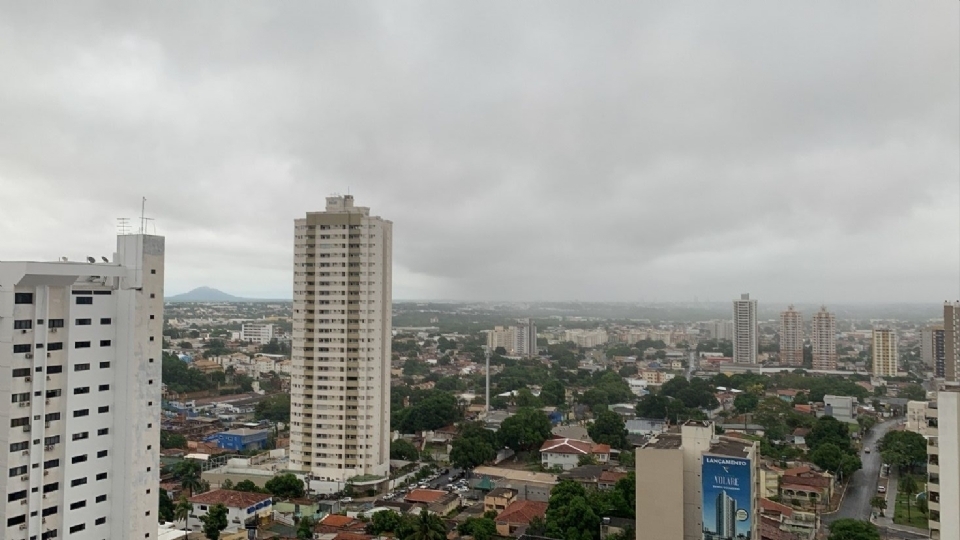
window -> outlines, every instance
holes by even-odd
[[[74,388],[73,393],[76,395],[82,394],[86,394],[90,393],[90,387],[77,387],[79,388]]]
[[[98,413],[100,414],[109,412],[109,406],[102,406],[98,407]]]
[[[57,514],[58,508],[57,506],[53,506],[45,509],[42,511],[42,515],[45,516],[53,515]],[[55,533],[54,535],[50,536],[51,538],[55,537]]]
[[[50,374],[55,374],[62,373],[63,369],[63,366],[47,366],[47,373]]]
[[[100,324],[103,325],[109,325],[112,323],[112,319],[110,318],[101,318],[100,320]]]
[[[73,295],[86,295],[88,296],[93,294],[93,292],[92,291],[80,290],[73,290],[71,291]]]
[[[109,428],[101,428],[103,429],[98,429],[97,435],[100,436],[106,435],[109,434]]]
[[[87,484],[87,480],[86,476],[81,478],[75,479],[71,481],[71,487],[74,487]]]
[[[36,323],[38,324],[36,325],[43,325],[44,323],[44,319],[37,319]]]
[[[100,340],[100,346],[103,347],[107,347],[111,346],[111,340]]]
[[[9,476],[14,477],[23,475],[27,474],[28,468],[26,465],[22,466],[14,467],[9,470]]]
[[[75,365],[75,371],[86,371],[90,370],[90,364],[88,363],[80,363]]]
[[[112,294],[112,290],[97,290],[92,292],[95,295],[110,295]]]
[[[75,456],[71,458],[71,463],[73,464],[85,462],[89,459],[87,454],[82,454],[84,455]]]
[[[26,523],[26,515],[25,514],[13,517],[8,519],[7,524],[8,528],[9,527]]]
[[[92,320],[88,318],[82,318],[80,319],[76,319],[75,324],[78,326],[85,326],[90,325],[92,324]]]
[[[25,442],[12,443],[10,446],[10,452],[16,452],[30,449],[29,448],[29,441],[23,441]]]
[[[54,343],[49,343],[47,347],[48,352],[49,351],[62,350],[63,348],[63,343],[61,342],[58,342]]]
[[[101,384],[98,389],[100,392],[107,391],[110,389],[110,385],[108,384]]]
[[[88,296],[78,296],[76,299],[76,304],[79,305],[92,305],[93,301],[93,298]]]
[[[29,319],[25,320],[14,320],[14,329],[20,329],[24,330],[32,328],[32,320]]]
[[[29,417],[23,417],[19,418],[14,418],[10,420],[11,427],[18,427],[28,425],[30,421]]]
[[[155,315],[151,314],[149,317],[150,320],[154,320],[155,319]]]
[[[88,439],[89,437],[89,432],[81,432],[72,435],[72,440],[74,441]]]
[[[85,530],[85,524],[81,523],[81,524],[76,525],[69,528],[70,535],[71,534],[72,534]],[[81,296],[78,300],[82,299],[82,297]]]
[[[15,293],[15,304],[33,304],[33,293]]]
[[[45,461],[43,467],[45,469],[47,469],[59,467],[60,463],[60,459],[50,459],[52,460]]]
[[[64,319],[50,319],[49,321],[48,328],[63,328],[64,326]]]
[[[96,479],[97,481],[104,480],[107,478],[107,474],[108,473],[104,472],[96,475]]]
[[[96,497],[95,502],[98,503],[105,502],[107,498],[108,497],[104,494],[105,495],[100,495]]]
[[[151,342],[155,341],[155,337],[154,336],[150,336],[149,339],[150,343]]]
[[[89,341],[77,341],[79,342],[75,342],[75,349],[88,348],[92,347],[91,346],[91,342]]]
[[[24,402],[30,402],[30,394],[28,391],[27,393],[23,393],[11,394],[11,403]]]
[[[32,348],[31,344],[20,344],[18,345],[13,345],[13,353],[27,353],[31,352]]]
[[[95,520],[95,525],[101,525],[105,523],[106,522],[106,518],[104,517],[100,517]]]
[[[76,417],[81,417],[88,416],[89,414],[89,409],[81,409],[73,412],[73,417],[78,418]]]
[[[8,502],[11,502],[24,499],[27,497],[27,493],[26,489],[21,491],[15,492],[8,495]]]
[[[12,376],[15,377],[25,377],[30,375],[30,368],[16,368],[12,370]]]
[[[47,446],[54,445],[59,443],[61,439],[60,435],[56,435],[54,436],[46,437],[44,440],[44,445]]]
[[[108,360],[107,362],[100,362],[99,367],[102,369],[110,368],[111,364]]]
[[[151,274],[154,275],[156,274],[156,269],[151,269]]]
[[[48,422],[58,420],[62,419],[61,418],[61,413],[59,412],[55,412],[51,413],[47,413],[45,416],[45,421]]]
[[[47,484],[43,486],[43,493],[47,493],[51,492],[56,491],[59,489],[59,482],[55,482],[53,483]]]
[[[102,458],[107,456],[108,454],[108,450],[102,450],[97,452],[97,458]]]

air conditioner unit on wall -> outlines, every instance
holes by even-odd
[[[31,353],[27,353],[24,355],[26,359],[31,359],[33,358],[33,354]]]

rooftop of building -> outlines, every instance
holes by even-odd
[[[220,489],[195,495],[188,500],[194,504],[211,505],[222,504],[229,508],[247,508],[255,505],[263,501],[272,499],[271,494],[256,493]]]
[[[534,517],[544,517],[549,503],[529,500],[513,501],[497,516],[496,521],[501,523],[524,524],[530,523]]]
[[[222,434],[242,436],[247,436],[260,434],[267,433],[271,430],[263,429],[237,428],[235,429],[227,430],[219,433]]]
[[[517,490],[506,488],[500,487],[502,488],[496,488],[490,491],[486,496],[489,497],[503,497],[510,498],[514,497],[518,493]]]
[[[647,449],[679,449],[682,444],[682,437],[678,434],[669,433],[658,435],[652,438],[640,448]]]
[[[447,493],[447,491],[426,489],[414,489],[403,498],[407,502],[411,502],[432,503],[437,501]]]
[[[734,457],[748,457],[756,442],[748,440],[741,440],[722,437],[716,442],[712,443],[710,448],[709,453]]]

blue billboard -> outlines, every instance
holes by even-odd
[[[702,506],[703,540],[751,540],[751,507],[752,501],[751,464],[750,460],[725,456],[703,455],[702,460]]]

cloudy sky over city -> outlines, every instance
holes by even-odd
[[[118,217],[137,218],[145,196],[150,231],[167,237],[167,294],[207,285],[241,296],[280,298],[292,295],[293,218],[322,209],[326,195],[348,193],[394,224],[394,291],[396,299],[721,301],[749,292],[763,301],[832,302],[935,302],[960,297],[960,4],[955,1],[756,2],[342,2],[4,3],[0,8],[0,235],[0,260],[110,255]]]

